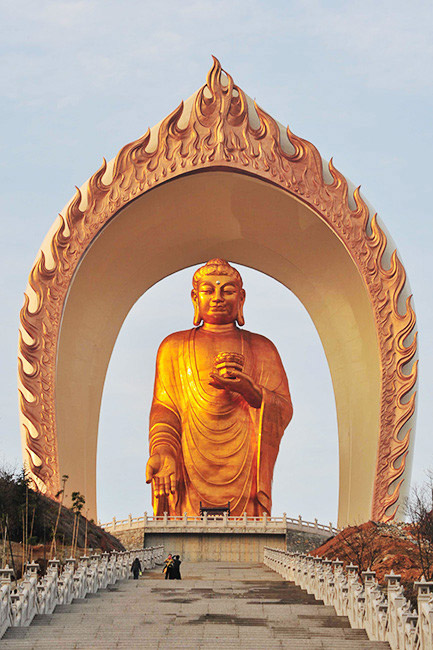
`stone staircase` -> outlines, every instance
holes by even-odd
[[[274,572],[259,564],[236,564],[218,562],[196,564],[182,563],[182,581],[165,581],[160,571],[148,571],[137,581],[129,580],[82,600],[76,600],[70,605],[57,607],[51,616],[37,616],[30,628],[10,628],[0,642],[0,650],[55,649],[59,650],[101,648],[149,648],[162,649],[237,648],[266,650],[275,648],[346,650],[375,650],[389,648],[388,643],[369,641],[365,631],[351,629],[347,618],[336,616],[334,608],[325,606],[292,583],[285,582]]]

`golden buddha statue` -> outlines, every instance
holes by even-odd
[[[240,274],[223,259],[212,259],[195,272],[193,279],[194,329],[170,334],[161,344],[157,355],[153,402],[151,407],[149,440],[150,456],[146,469],[146,483],[152,483],[154,514],[160,515],[166,512],[170,515],[198,515],[201,503],[203,508],[226,507],[230,501],[230,515],[260,516],[271,511],[271,492],[273,472],[281,438],[293,412],[287,378],[278,353],[273,343],[263,336],[240,329],[244,324],[243,309],[245,295]]]

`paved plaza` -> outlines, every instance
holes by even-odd
[[[283,580],[277,574],[260,564],[245,564],[211,562],[196,564],[182,563],[182,581],[165,581],[160,571],[147,571],[138,581],[130,580],[67,606],[58,606],[53,615],[37,617],[31,627],[9,629],[0,643],[0,650],[57,649],[123,648],[188,649],[211,648],[245,648],[266,650],[273,648],[352,650],[389,648],[388,643],[370,642],[364,630],[352,630],[346,617],[337,617],[333,608],[324,605],[293,584]]]

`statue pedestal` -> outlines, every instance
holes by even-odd
[[[263,555],[265,546],[293,551],[306,552],[317,547],[338,531],[330,525],[324,526],[316,522],[309,522],[284,516],[280,517],[228,517],[226,514],[220,517],[210,517],[205,514],[201,517],[190,517],[186,516],[170,518],[166,516],[156,517],[138,517],[112,522],[103,526],[105,530],[116,536],[127,549],[136,548],[140,546],[151,547],[162,545],[165,553],[179,554],[186,561],[197,562],[209,559],[217,561],[240,562],[263,562]]]

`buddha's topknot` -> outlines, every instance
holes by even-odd
[[[194,273],[193,280],[193,286],[196,291],[199,283],[205,276],[214,275],[225,275],[229,276],[242,288],[243,283],[241,276],[238,271],[227,262],[227,261],[220,258],[215,258],[208,261],[205,265],[201,267]]]

